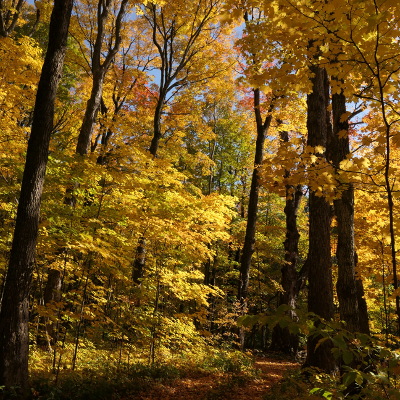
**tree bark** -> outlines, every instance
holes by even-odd
[[[329,321],[334,317],[332,271],[330,241],[330,226],[331,220],[329,204],[324,197],[318,196],[310,188],[309,203],[309,249],[307,262],[309,271],[308,304],[308,311]],[[326,148],[328,135],[328,131],[326,114],[328,105],[326,100],[326,71],[318,66],[310,66],[311,72],[315,75],[312,79],[312,92],[307,97],[307,105],[308,109],[307,120],[308,137],[307,144],[314,147],[319,146]],[[317,348],[315,347],[322,336],[318,335],[308,337],[307,350],[307,357],[305,365],[319,368],[329,373],[336,369],[335,361],[331,352],[332,346],[331,341],[326,341]],[[319,154],[319,157],[324,158],[326,154]],[[317,320],[315,324],[318,329],[319,322]]]
[[[364,333],[365,334],[370,335],[369,320],[367,305],[365,297],[364,289],[362,281],[359,277],[357,280],[356,278],[357,297],[359,309],[359,313],[360,332]]]
[[[105,75],[104,71],[100,70],[93,73],[93,83],[90,97],[87,103],[85,113],[79,135],[76,149],[76,153],[81,155],[85,155],[89,152],[91,141],[92,134],[94,126],[96,122],[99,108],[101,100],[103,89],[103,83]]]
[[[290,308],[288,313],[292,320],[297,319],[296,310],[297,297],[300,289],[299,280],[299,275],[297,271],[298,255],[298,246],[300,235],[297,228],[297,217],[299,207],[303,193],[301,185],[295,187],[291,185],[286,185],[286,204],[284,210],[286,218],[286,238],[284,243],[285,257],[284,264],[281,270],[281,283],[283,290],[279,295],[279,305],[288,304]],[[292,335],[287,327],[283,328],[278,324],[274,328],[272,334],[271,349],[289,354],[295,354],[297,351],[299,339],[298,335]],[[280,138],[283,143],[289,143],[289,135],[287,131],[280,132]],[[290,177],[290,171],[285,171],[284,178]]]
[[[160,88],[159,98],[157,99],[157,103],[153,119],[153,137],[149,149],[150,154],[156,157],[160,141],[162,137],[161,124],[162,111],[165,105],[165,101],[166,93]]]
[[[37,241],[41,199],[48,156],[48,151],[51,133],[53,128],[54,106],[58,86],[61,76],[66,48],[69,23],[72,10],[73,0],[55,0],[51,17],[48,47],[37,91],[31,134],[29,139],[13,240],[8,268],[3,291],[0,315],[0,386],[21,388],[21,399],[28,388],[28,349],[29,295],[34,259],[34,255]]]
[[[297,318],[296,312],[297,298],[300,287],[298,283],[299,278],[297,270],[298,256],[298,246],[300,235],[297,228],[297,216],[300,203],[303,193],[301,185],[294,187],[290,185],[286,185],[286,204],[284,210],[286,217],[286,238],[284,243],[285,257],[285,262],[281,270],[281,282],[283,290],[279,296],[279,305],[287,304],[290,308],[288,313],[293,321]],[[283,328],[278,324],[274,328],[272,334],[271,349],[290,354],[295,354],[297,351],[299,339],[298,335],[292,335],[287,327]],[[288,132],[283,132],[281,136],[285,142],[288,142]],[[288,170],[284,176],[289,176]]]
[[[354,332],[360,331],[359,309],[358,303],[355,270],[354,224],[354,189],[351,182],[346,183],[342,182],[337,177],[340,193],[340,197],[334,201],[334,209],[337,220],[338,240],[336,253],[338,268],[338,278],[336,287],[339,303],[340,319],[346,323],[346,327],[349,331]],[[342,161],[350,154],[350,147],[348,133],[349,126],[347,118],[344,121],[346,110],[346,99],[343,93],[332,94],[333,130],[330,152],[334,168],[338,170]]]

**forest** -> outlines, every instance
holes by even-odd
[[[400,399],[400,295],[398,261],[400,240],[400,1],[390,0],[0,0],[0,399],[117,400],[185,399],[189,400]]]

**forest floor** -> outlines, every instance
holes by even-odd
[[[167,384],[154,386],[151,391],[142,394],[134,398],[142,400],[223,400],[262,400],[268,391],[282,380],[286,373],[299,367],[297,363],[274,356],[256,357],[254,367],[256,374],[252,378],[243,374],[236,374],[222,373],[203,376],[181,378]]]

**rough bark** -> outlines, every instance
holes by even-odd
[[[330,320],[334,317],[332,272],[330,241],[330,206],[324,197],[318,196],[310,189],[309,202],[309,249],[307,262],[308,266],[308,310],[326,320]],[[307,144],[314,147],[319,145],[326,149],[328,132],[326,113],[327,107],[326,94],[326,71],[318,66],[310,66],[311,72],[315,75],[312,79],[312,91],[307,97],[307,105],[308,109],[307,120],[308,139]],[[336,369],[335,361],[331,352],[332,345],[331,341],[325,341],[316,349],[317,342],[322,338],[319,335],[308,337],[307,350],[307,357],[305,365],[319,368],[327,372],[331,372]],[[318,155],[322,158],[326,156],[323,154]],[[319,322],[314,322],[318,328]]]
[[[365,334],[370,335],[369,320],[367,305],[365,297],[364,289],[362,280],[360,279],[356,279],[357,297],[359,309],[359,324],[360,332]]]
[[[0,386],[13,387],[20,387],[22,391],[20,397],[21,399],[28,386],[28,349],[29,295],[34,259],[34,255],[37,241],[41,199],[48,156],[50,138],[53,127],[54,107],[57,89],[61,76],[66,48],[68,29],[72,8],[73,0],[55,0],[51,18],[48,47],[37,91],[31,134],[29,139],[13,240],[7,274],[3,290],[0,317]]]
[[[257,215],[258,210],[259,186],[259,166],[263,163],[264,146],[265,138],[272,119],[273,101],[271,103],[265,120],[262,119],[260,107],[260,93],[259,89],[254,89],[254,109],[256,121],[257,133],[256,145],[253,171],[250,190],[245,238],[243,246],[240,264],[240,273],[238,293],[238,298],[243,312],[246,307],[246,303],[248,292],[250,266],[252,256],[254,252]]]
[[[359,316],[360,332],[365,334],[370,335],[369,320],[368,310],[365,295],[363,283],[361,277],[356,275],[356,280],[357,298],[359,310]],[[357,251],[354,254],[354,261],[355,269],[357,269],[358,259]]]
[[[338,188],[340,191],[340,197],[334,201],[334,209],[337,221],[338,240],[336,253],[338,268],[338,278],[336,286],[339,303],[340,319],[346,323],[346,328],[352,332],[356,332],[360,331],[359,309],[358,303],[355,270],[354,224],[354,189],[352,183],[340,181],[340,177],[338,177]],[[350,154],[350,147],[348,133],[349,126],[347,118],[343,119],[346,112],[346,99],[343,93],[332,94],[333,134],[330,144],[331,148],[330,152],[334,168],[338,170],[342,161]]]
[[[297,215],[301,199],[303,195],[301,186],[293,187],[287,185],[286,190],[286,205],[284,210],[286,217],[286,238],[284,243],[285,255],[285,263],[281,269],[281,283],[283,290],[279,296],[279,305],[287,304],[290,308],[288,312],[293,321],[297,319],[296,311],[297,299],[300,287],[298,283],[299,277],[297,270],[298,258],[298,245],[300,236],[297,227]],[[273,328],[272,336],[271,349],[290,354],[295,354],[297,350],[299,341],[298,335],[291,334],[287,327],[283,328],[278,324]],[[294,193],[290,194],[289,189],[294,189]]]

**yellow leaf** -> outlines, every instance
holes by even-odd
[[[351,113],[347,111],[348,112],[343,113],[340,118],[340,122],[344,122],[347,121],[351,114]]]
[[[346,130],[340,130],[338,133],[338,137],[341,138],[346,138],[348,135],[348,131]]]

